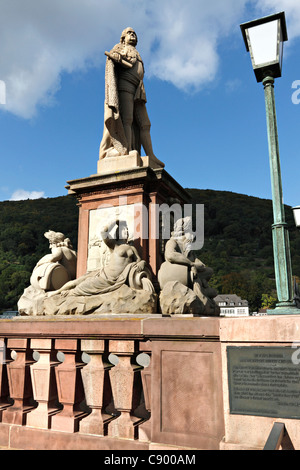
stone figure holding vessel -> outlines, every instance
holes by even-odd
[[[165,262],[161,265],[158,275],[161,290],[160,297],[160,306],[163,314],[193,314],[207,316],[218,316],[220,311],[213,299],[217,296],[217,291],[208,284],[213,274],[213,270],[200,261],[195,251],[190,248],[193,241],[192,226],[192,217],[180,218],[175,222],[174,227],[170,240],[166,243],[165,252]]]

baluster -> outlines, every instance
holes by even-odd
[[[141,343],[140,348],[148,357],[148,358],[143,357],[142,359],[144,368],[141,372],[142,383],[145,403],[145,408],[148,414],[147,420],[139,426],[139,439],[146,441],[151,441],[151,374],[152,370],[151,351],[151,344],[149,340],[147,343]]]
[[[120,412],[120,416],[118,417],[109,424],[108,431],[109,436],[113,437],[133,439],[137,438],[138,430],[138,425],[145,420],[132,415],[139,404],[141,393],[141,383],[140,370],[143,368],[135,363],[135,359],[138,353],[136,341],[124,341],[110,340],[109,347],[110,352],[117,355],[119,360],[118,364],[109,371],[115,408]]]
[[[101,411],[111,402],[111,390],[109,382],[108,371],[114,366],[108,360],[108,353],[105,340],[82,340],[81,345],[82,351],[86,352],[90,356],[90,361],[81,371],[87,405],[91,408],[92,412],[80,422],[80,432],[85,433],[103,435],[107,435],[107,425],[114,417]]]
[[[38,339],[31,339],[31,348],[39,353],[40,356],[38,361],[30,366],[31,375],[34,399],[38,402],[38,407],[28,415],[26,424],[29,426],[46,429],[50,429],[51,425],[51,417],[61,409],[57,407],[57,391],[55,375],[55,368],[59,363],[56,357],[56,352],[54,348],[54,340],[43,338]]]
[[[32,352],[29,345],[29,340],[20,338],[16,339],[8,339],[7,347],[16,352],[17,356],[16,359],[7,364],[10,396],[14,401],[14,404],[3,412],[3,422],[12,424],[25,425],[27,413],[33,409],[34,407],[31,401],[33,396],[30,372],[30,365],[34,362],[32,358]]]
[[[6,346],[5,339],[0,337],[0,421],[1,419],[3,410],[10,406],[9,399],[9,391],[7,371],[7,365],[10,361],[7,356],[8,356],[9,352]]]
[[[56,350],[63,352],[65,357],[64,361],[55,368],[55,371],[57,386],[59,401],[63,406],[63,410],[52,417],[51,429],[53,430],[71,432],[77,432],[79,429],[79,421],[87,414],[80,409],[80,404],[84,398],[84,394],[80,370],[84,365],[80,359],[79,340],[60,339],[55,341],[55,346]]]

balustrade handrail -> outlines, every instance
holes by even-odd
[[[133,328],[132,334],[113,333],[109,336],[103,331],[78,332],[77,327],[72,331],[65,332],[61,331],[51,332],[54,328],[43,322],[43,328],[38,337],[36,330],[37,322],[31,330],[26,329],[29,322],[17,322],[9,333],[1,321],[1,342],[4,353],[0,366],[1,372],[0,379],[0,422],[73,433],[77,432],[119,438],[138,439],[138,426],[150,417],[149,401],[146,410],[143,398],[142,375],[143,367],[135,360],[140,353],[139,343],[145,339]],[[118,359],[116,363],[109,362],[109,356],[112,352]],[[59,352],[64,354],[64,359],[57,360]],[[34,352],[39,354],[36,361],[33,356]],[[56,327],[63,325],[59,322],[55,322]],[[87,360],[81,359],[84,352]],[[87,322],[80,322],[82,326]]]

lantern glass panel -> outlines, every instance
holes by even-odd
[[[248,34],[252,55],[253,65],[256,67],[279,60],[278,36],[279,26],[279,20],[277,20],[255,26],[248,29]]]
[[[296,226],[300,228],[300,206],[293,208],[294,217]]]

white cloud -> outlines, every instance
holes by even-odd
[[[181,90],[195,90],[200,89],[215,78],[218,71],[219,61],[218,48],[222,38],[236,29],[247,5],[253,6],[262,11],[284,9],[291,14],[291,34],[299,34],[300,14],[300,0],[225,0],[184,0],[109,0],[0,0],[0,79],[6,83],[6,110],[24,118],[30,118],[35,115],[40,105],[51,105],[55,100],[55,95],[60,86],[61,73],[85,69],[90,66],[105,64],[104,51],[111,48],[119,39],[121,31],[128,26],[135,27],[140,39],[138,47],[145,61],[147,74],[172,83]]]
[[[233,25],[237,26],[239,16],[245,7],[246,1],[242,0],[214,0],[209,2],[201,0],[172,0],[172,2],[162,1],[153,1],[152,5],[156,4],[152,17],[154,16],[154,26],[155,32],[150,40],[155,41],[159,44],[154,54],[150,55],[148,68],[150,73],[161,79],[172,82],[178,88],[186,91],[199,89],[205,84],[213,80],[217,72],[219,63],[218,48],[221,38],[232,30]]]
[[[8,1],[0,0],[0,79],[6,83],[6,110],[25,118],[30,118],[34,116],[38,105],[48,105],[52,103],[56,92],[60,86],[60,76],[63,71],[71,72],[77,69],[81,69],[96,62],[101,51],[101,58],[108,40],[112,40],[112,26],[107,19],[114,18],[114,11],[118,11],[121,19],[124,12],[121,0],[112,0],[101,2],[94,0],[42,0],[38,2],[34,0],[16,0]],[[116,22],[116,30],[122,29],[120,20]]]
[[[36,199],[43,198],[45,194],[43,191],[28,191],[21,189],[17,189],[19,190],[15,190],[10,199],[11,201],[15,201],[31,199]]]
[[[300,35],[300,4],[299,0],[257,0],[257,8],[261,11],[265,13],[270,14],[282,11],[286,13],[287,26],[288,30],[289,41],[292,40]]]

